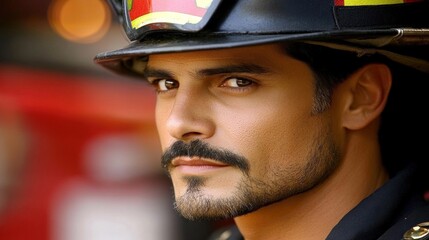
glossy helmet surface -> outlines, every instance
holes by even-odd
[[[348,51],[354,51],[361,54],[378,52],[396,61],[429,73],[429,0],[222,0],[133,0],[111,0],[110,3],[123,25],[131,44],[124,48],[98,54],[95,58],[96,62],[114,71],[128,73],[132,72],[132,59],[141,58],[150,54],[228,48],[286,41],[302,41]],[[169,6],[169,14],[176,11],[184,13],[183,6],[199,7],[198,2],[206,4],[205,14],[200,22],[193,25],[190,20],[182,27],[167,18],[153,18],[139,21],[142,27],[131,26],[130,8],[145,7],[147,11],[163,11],[154,9],[150,10],[145,4],[161,3]]]

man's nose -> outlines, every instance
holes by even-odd
[[[211,137],[215,131],[215,125],[213,121],[213,113],[209,97],[197,91],[184,90],[180,89],[177,93],[168,118],[167,121],[167,130],[171,136],[178,140],[189,141],[196,139],[205,139]]]

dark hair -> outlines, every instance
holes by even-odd
[[[349,75],[365,65],[372,62],[382,62],[382,56],[376,55],[365,55],[358,57],[357,53],[332,49],[327,47],[296,42],[297,43],[289,43],[285,45],[286,53],[294,58],[304,62],[312,69],[315,79],[315,99],[313,113],[320,113],[330,107],[333,89],[339,84],[343,82]]]
[[[314,113],[326,110],[330,106],[331,102],[332,93],[336,86],[343,82],[349,75],[365,65],[371,63],[380,63],[385,64],[390,68],[393,78],[391,91],[389,95],[387,104],[381,118],[381,125],[379,133],[380,142],[383,159],[384,164],[390,175],[394,175],[411,162],[415,162],[421,165],[429,165],[425,155],[426,153],[425,149],[427,141],[429,121],[426,113],[429,94],[429,76],[426,74],[392,61],[383,56],[377,54],[371,55],[357,56],[356,53],[337,50],[325,47],[301,43],[285,44],[287,54],[306,63],[312,70],[316,79],[315,84],[315,99]]]

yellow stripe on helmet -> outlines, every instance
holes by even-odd
[[[404,0],[344,0],[344,6],[359,6],[376,5],[380,5],[395,4],[399,4],[404,3]]]

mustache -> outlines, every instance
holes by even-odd
[[[236,167],[243,171],[243,172],[248,173],[249,169],[249,164],[247,159],[243,156],[237,154],[225,149],[221,149],[213,147],[206,143],[201,140],[197,139],[187,143],[183,141],[177,141],[168,148],[163,154],[161,158],[161,164],[164,169],[168,169],[171,164],[172,160],[178,157],[184,156],[185,157],[196,157],[209,159],[213,160],[232,166]]]

